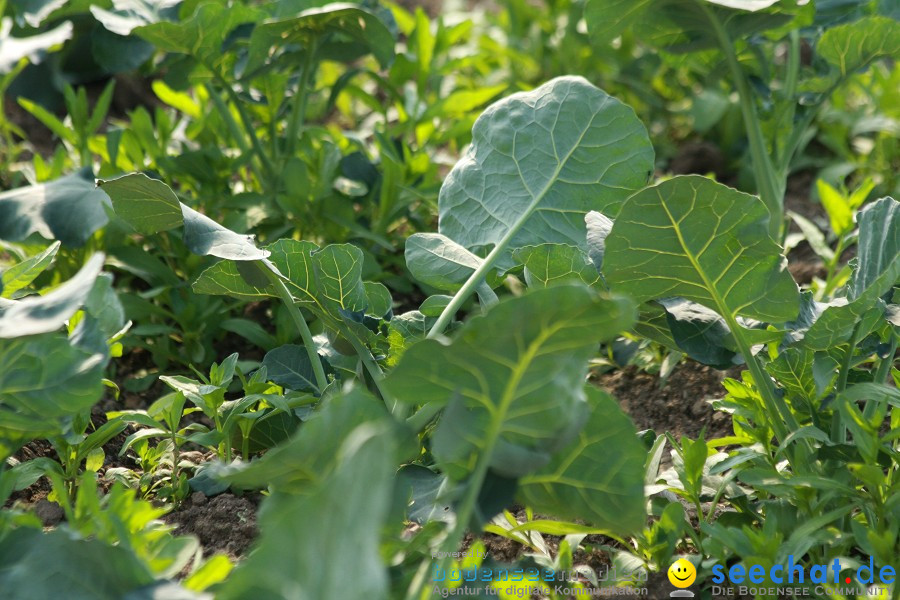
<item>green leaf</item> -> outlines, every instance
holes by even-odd
[[[841,76],[845,76],[865,67],[875,60],[886,58],[900,58],[900,22],[888,17],[876,16],[867,16],[851,23],[832,27],[826,30],[819,41],[817,48],[818,54],[830,63],[838,68]]]
[[[410,311],[396,316],[392,318],[389,324],[391,330],[397,332],[405,339],[409,340],[424,337],[436,320],[433,315],[427,315],[420,311]],[[441,303],[437,299],[436,304]],[[431,298],[441,298],[439,296]]]
[[[700,304],[676,297],[677,298],[660,299],[659,303],[665,308],[668,328],[677,346],[689,356],[700,363],[722,369],[733,367],[736,354],[733,341],[729,343],[731,333],[723,318],[714,311]]]
[[[268,379],[281,386],[298,391],[318,392],[312,367],[309,357],[303,346],[288,344],[267,352],[261,364],[266,367]]]
[[[452,300],[453,296],[441,295],[432,295],[425,299],[419,307],[419,311],[424,315],[430,317],[438,317],[441,313]]]
[[[811,6],[804,9],[800,1],[783,0],[776,2],[768,0],[648,0],[588,0],[585,10],[585,18],[592,41],[596,44],[606,46],[616,37],[629,30],[634,31],[638,38],[653,46],[673,52],[687,52],[715,48],[718,42],[711,19],[715,19],[733,41],[755,34],[784,26],[800,15],[811,19],[812,13]]]
[[[253,241],[253,236],[239,234],[222,226],[208,217],[183,204],[181,208],[184,220],[184,242],[190,251],[199,255],[209,255],[233,261],[246,261],[259,260],[269,256],[269,252],[257,248]]]
[[[448,482],[446,477],[425,467],[415,464],[408,464],[400,468],[397,474],[398,479],[397,488],[407,502],[405,509],[405,516],[410,520],[423,525],[431,521],[441,521],[452,523],[455,516],[451,506],[443,496],[447,492]]]
[[[584,399],[583,384],[589,358],[595,353],[597,343],[628,327],[634,320],[633,305],[624,299],[603,299],[584,285],[562,285],[549,289],[536,289],[521,297],[503,300],[484,316],[470,319],[448,346],[432,338],[417,343],[408,350],[382,384],[396,400],[409,404],[434,403],[449,407],[438,424],[433,451],[443,471],[460,480],[473,470],[480,454],[489,452],[491,469],[504,476],[518,476],[540,467],[572,424],[575,409]]]
[[[647,188],[634,195],[625,203],[606,240],[604,274],[611,289],[627,293],[640,302],[678,296],[697,302],[728,318],[740,315],[768,322],[786,322],[796,317],[799,311],[799,290],[788,271],[780,247],[767,235],[769,212],[761,200],[700,176],[681,176]]]
[[[806,332],[801,343],[805,347],[815,350],[828,350],[848,340],[864,315],[875,308],[880,298],[889,292],[900,280],[900,204],[889,196],[869,204],[858,213],[859,234],[857,255],[852,272],[847,303],[827,307]]]
[[[85,312],[95,320],[96,326],[104,342],[122,330],[125,324],[125,313],[113,285],[113,276],[107,273],[101,273],[97,278],[84,303]]]
[[[0,583],[5,595],[11,598],[66,598],[74,600],[121,600],[128,592],[152,581],[152,576],[125,546],[111,546],[96,540],[78,540],[69,533],[61,530],[45,532],[22,527],[9,532],[0,542]]]
[[[603,258],[605,251],[605,240],[611,230],[613,225],[613,221],[599,212],[592,211],[585,214],[585,221],[587,232],[587,251],[597,271],[601,273],[602,269]]]
[[[646,18],[646,9],[653,4],[653,0],[588,0],[585,7],[585,20],[592,38],[596,43],[603,45],[610,44],[612,40],[631,28],[642,19]]]
[[[0,240],[21,241],[36,232],[46,239],[57,239],[67,246],[82,246],[96,230],[104,226],[108,220],[104,207],[109,201],[105,193],[96,188],[89,167],[80,171],[49,182],[11,190],[0,194]]]
[[[249,452],[253,453],[262,452],[273,448],[287,440],[297,429],[301,423],[301,419],[292,413],[287,413],[269,409],[252,413],[246,413],[240,416],[244,418],[252,418],[256,419],[247,438]],[[233,434],[234,448],[241,448],[243,444],[243,437],[240,429],[236,428]]]
[[[339,35],[342,40],[350,40],[364,45],[378,60],[383,67],[388,66],[394,57],[394,39],[392,34],[378,17],[357,5],[346,3],[333,3],[319,8],[310,8],[288,18],[264,21],[256,25],[250,37],[247,70],[252,71],[263,65],[272,52],[273,48],[288,44],[298,44],[305,48],[315,43],[321,44],[328,35]]]
[[[395,444],[386,429],[374,423],[366,423],[355,428],[329,446],[334,447],[334,471],[320,474],[321,479],[300,496],[277,491],[262,503],[259,520],[260,534],[258,547],[233,573],[217,595],[221,600],[256,598],[262,600],[279,600],[285,598],[335,598],[363,600],[387,597],[387,571],[381,556],[381,533],[387,517],[394,484]],[[354,526],[348,530],[345,525],[352,522]]]
[[[32,36],[20,38],[12,37],[9,33],[12,27],[12,20],[4,18],[0,22],[0,75],[9,73],[14,70],[21,59],[28,59],[31,64],[39,64],[49,51],[72,38],[73,26],[71,22],[65,21],[54,28]]]
[[[185,586],[189,589],[197,591],[201,591],[206,589],[212,585],[225,580],[232,570],[234,566],[231,560],[225,554],[215,554],[207,560],[184,580]]]
[[[160,580],[153,583],[135,590],[122,597],[122,600],[213,600],[214,597],[210,594],[197,592],[183,587],[174,581]]]
[[[492,246],[506,245],[494,266],[504,271],[513,265],[509,249],[548,242],[570,244],[586,249],[584,215],[592,209],[614,215],[629,193],[643,186],[653,169],[654,154],[646,129],[630,108],[579,77],[559,77],[532,91],[518,93],[491,105],[474,124],[472,145],[447,176],[439,194],[440,232],[476,254],[482,254]]]
[[[831,384],[837,375],[839,365],[836,360],[824,353],[819,357],[812,351],[806,348],[789,347],[781,351],[775,360],[771,361],[766,365],[766,369],[787,392],[810,402],[815,402],[831,389]],[[816,375],[819,372],[829,375],[827,381],[818,381]]]
[[[405,255],[407,267],[412,275],[417,281],[442,291],[456,292],[483,262],[483,259],[472,253],[464,247],[443,235],[436,233],[415,233],[406,240]]]
[[[311,254],[317,281],[316,295],[326,301],[330,301],[335,307],[349,311],[364,311],[368,303],[365,287],[362,280],[363,254],[359,248],[351,244],[331,244]],[[300,283],[306,283],[305,277]]]
[[[853,215],[853,211],[847,199],[837,190],[820,178],[816,183],[817,190],[820,201],[827,213],[829,218],[832,230],[838,236],[843,236],[850,232],[854,228]]]
[[[116,214],[139,232],[145,234],[154,234],[182,225],[184,221],[180,202],[170,187],[158,180],[152,179],[141,173],[132,173],[113,180],[99,180],[98,185],[110,198]]]
[[[645,525],[643,465],[647,453],[637,434],[634,426],[611,396],[592,387],[586,387],[586,392],[590,410],[587,422],[575,441],[557,454],[550,463],[538,472],[520,479],[518,495],[521,501],[537,511],[566,519],[578,519],[596,527],[627,534],[638,531]]]
[[[259,347],[267,351],[275,348],[278,344],[275,337],[267,331],[258,323],[252,320],[240,318],[234,318],[225,320],[220,323],[220,328],[224,330],[237,334]]]
[[[156,45],[158,50],[190,55],[208,66],[212,65],[223,57],[222,46],[230,32],[241,24],[258,22],[262,15],[257,9],[241,4],[229,5],[212,1],[201,3],[190,17],[176,22],[162,21],[134,28],[131,32]]]
[[[95,5],[90,6],[90,11],[93,16],[107,30],[120,36],[128,36],[137,27],[154,23],[164,20],[177,20],[177,7],[179,3],[173,0],[114,0],[112,10],[108,10]]]
[[[359,387],[331,398],[308,419],[288,441],[269,451],[261,458],[244,469],[223,477],[238,488],[248,489],[268,486],[274,490],[290,493],[305,493],[337,468],[337,458],[341,444],[357,427],[375,427],[387,418],[387,413],[382,403]]]
[[[387,287],[383,284],[376,282],[364,282],[364,286],[367,304],[365,314],[378,319],[389,318],[393,308],[393,300]]]
[[[513,260],[524,265],[524,277],[529,288],[540,288],[567,282],[575,281],[591,286],[600,283],[598,271],[586,253],[578,247],[564,244],[542,244],[534,246],[527,246],[517,249],[513,253]]]
[[[56,241],[40,253],[10,267],[0,273],[0,298],[13,298],[14,294],[27,286],[49,266],[56,254],[60,246],[60,242]]]
[[[82,268],[73,277],[50,292],[42,296],[33,296],[12,302],[0,310],[0,338],[12,338],[51,332],[60,328],[85,302],[104,263],[105,255],[97,253],[91,256]]]
[[[801,231],[805,239],[816,254],[825,261],[830,261],[834,259],[834,251],[827,245],[823,232],[812,222],[808,219],[792,211],[787,211],[787,215],[791,218]]]
[[[900,203],[887,196],[870,204],[858,213],[859,235],[856,260],[850,281],[848,297],[855,301],[873,287],[880,291],[879,296],[884,296],[900,279]]]
[[[54,333],[8,340],[0,339],[0,399],[0,458],[4,458],[21,444],[34,438],[57,435],[62,431],[67,420],[90,407],[99,399],[103,389],[101,381],[105,362],[105,356],[69,344],[64,335]]]

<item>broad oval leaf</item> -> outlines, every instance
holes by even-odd
[[[591,525],[625,534],[637,532],[645,525],[643,465],[647,454],[631,421],[622,411],[613,396],[589,386],[586,391],[589,407],[589,416],[577,439],[557,454],[549,464],[536,473],[523,477],[519,483],[518,497],[531,508],[566,519],[580,519]]]
[[[87,168],[49,182],[16,189],[0,194],[0,240],[22,241],[34,232],[47,239],[57,239],[67,246],[82,246],[95,231],[105,225],[108,220],[104,207],[109,201],[105,193],[96,188],[91,170]]]
[[[51,29],[36,35],[20,38],[12,37],[10,33],[13,23],[12,19],[4,18],[0,20],[0,74],[6,74],[12,71],[20,60],[26,58],[33,64],[40,63],[49,50],[64,43],[72,37],[74,29],[71,21],[66,21]]]
[[[827,61],[838,68],[841,75],[846,75],[869,65],[872,61],[883,58],[900,58],[900,22],[888,17],[870,16],[851,23],[832,27],[823,34],[817,46],[818,53]]]
[[[388,418],[383,404],[377,401],[366,391],[358,387],[349,391],[338,394],[322,405],[317,410],[298,430],[289,440],[266,453],[262,458],[243,468],[232,473],[225,472],[223,478],[239,488],[245,489],[270,487],[274,491],[290,493],[304,493],[323,477],[327,476],[335,469],[337,455],[341,444],[355,429],[369,425],[381,425]]]
[[[142,173],[132,173],[112,180],[98,180],[98,186],[105,191],[112,201],[113,208],[117,215],[139,232],[145,234],[154,234],[182,225],[184,221],[180,202],[171,188],[161,181],[151,178]]]
[[[309,8],[292,17],[264,21],[255,26],[250,36],[247,69],[252,70],[262,66],[271,53],[273,48],[286,44],[299,44],[307,48],[313,43],[321,43],[328,34],[337,34],[367,47],[383,66],[389,65],[394,56],[394,38],[390,31],[377,16],[355,4],[345,3],[332,3],[322,7]]]
[[[0,543],[0,583],[6,596],[12,598],[47,598],[64,597],[73,600],[110,600],[127,598],[129,592],[153,581],[153,576],[133,551],[123,546],[113,546],[96,539],[88,540],[79,539],[71,533],[61,530],[45,532],[21,526],[9,532]]]
[[[384,423],[364,423],[332,443],[335,467],[331,472],[315,473],[313,482],[303,494],[276,492],[266,499],[260,509],[260,539],[257,549],[234,572],[216,597],[224,599],[343,598],[350,600],[364,600],[387,597],[387,571],[380,554],[382,529],[388,516],[394,483],[396,445]],[[357,523],[350,531],[340,532],[350,522]]]
[[[827,350],[848,340],[864,315],[875,308],[880,298],[889,292],[900,280],[900,203],[888,196],[864,207],[857,215],[859,226],[858,255],[855,259],[847,301],[842,305],[833,305],[826,308],[805,333],[801,345],[814,350]]]
[[[565,244],[542,244],[534,246],[525,246],[514,251],[513,258],[518,262],[524,265],[524,277],[529,288],[540,288],[567,282],[576,281],[591,286],[598,284],[600,279],[597,269],[584,251],[577,247]]]
[[[629,193],[645,185],[653,169],[654,154],[646,129],[630,108],[579,77],[559,77],[532,91],[515,94],[492,105],[479,117],[474,126],[472,145],[447,176],[439,194],[439,231],[476,254],[481,254],[512,233],[507,249],[496,264],[501,270],[512,266],[510,249],[547,242],[566,243],[585,248],[584,214],[593,209],[614,215]]]
[[[671,52],[688,52],[714,48],[720,43],[715,33],[717,27],[721,28],[732,41],[764,31],[783,27],[800,15],[806,24],[813,18],[812,5],[800,0],[588,0],[585,9],[585,20],[592,40],[598,45],[609,45],[615,37],[631,29],[639,39],[658,48],[663,48]]]
[[[137,27],[154,23],[164,20],[177,21],[179,0],[118,0],[113,2],[112,10],[107,10],[95,5],[89,7],[91,13],[98,22],[107,30],[120,36],[128,36]]]
[[[723,318],[716,312],[700,304],[676,297],[658,300],[666,312],[666,320],[672,336],[679,348],[692,358],[700,363],[722,369],[734,366],[734,360],[737,354],[733,342],[728,343],[731,333]]]
[[[199,255],[208,255],[235,261],[259,260],[269,256],[269,252],[258,248],[254,243],[252,235],[239,234],[222,226],[208,217],[183,204],[181,208],[184,220],[184,241],[190,251]]]
[[[782,323],[795,318],[799,311],[799,290],[788,271],[780,247],[768,235],[769,212],[761,200],[700,176],[681,176],[647,188],[634,195],[626,202],[606,239],[604,274],[611,289],[629,294],[640,302],[678,296],[700,303],[724,316],[733,318],[740,315],[768,322]]]
[[[283,387],[295,390],[314,392],[318,391],[310,359],[305,349],[300,345],[287,344],[267,352],[261,364],[266,367],[269,380]]]
[[[415,233],[407,239],[405,247],[405,258],[407,267],[414,278],[420,282],[443,291],[457,291],[484,261],[461,245],[443,235],[436,233]]]
[[[104,356],[70,344],[65,335],[53,333],[9,340],[0,339],[0,404],[0,460],[4,459],[20,445],[34,438],[58,434],[68,419],[92,406],[99,398],[102,392]]]
[[[52,332],[60,328],[84,303],[91,291],[104,263],[105,256],[99,253],[92,256],[79,271],[76,275],[52,291],[42,296],[27,297],[21,300],[15,301],[0,311],[0,338],[11,338]]]
[[[326,301],[330,301],[336,309],[355,312],[365,310],[368,304],[365,287],[362,280],[363,254],[359,248],[351,244],[330,244],[312,254],[313,265],[317,279],[316,295]]]
[[[181,53],[191,55],[203,63],[212,64],[223,57],[222,46],[230,32],[243,23],[256,23],[262,15],[257,9],[240,4],[228,5],[217,2],[204,2],[199,4],[192,15],[177,22],[161,21],[132,28],[131,32],[154,44],[158,50]]]
[[[572,423],[575,407],[584,400],[583,386],[588,362],[599,341],[610,338],[634,322],[634,306],[625,299],[601,299],[594,291],[578,283],[531,291],[522,297],[503,300],[483,316],[470,319],[448,346],[434,339],[422,341],[409,348],[383,383],[390,394],[401,402],[412,404],[435,403],[449,406],[438,426],[433,450],[443,470],[458,480],[473,470],[480,454],[491,452],[490,467],[503,476],[518,476],[541,467]]]

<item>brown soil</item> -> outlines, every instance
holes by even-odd
[[[726,182],[729,175],[727,161],[720,148],[715,143],[701,140],[686,142],[678,149],[678,153],[669,161],[668,170],[674,174],[698,174],[705,175],[712,172],[718,181]]]
[[[177,526],[174,535],[195,534],[199,539],[206,557],[218,553],[223,553],[234,559],[244,555],[257,535],[257,513],[258,497],[248,496],[236,496],[228,492],[208,499],[202,492],[195,492],[182,507],[164,516],[163,521]]]
[[[731,419],[727,414],[714,411],[708,401],[720,398],[725,394],[721,384],[725,376],[738,377],[740,369],[736,368],[724,372],[692,361],[685,361],[670,375],[665,386],[661,387],[658,376],[642,372],[632,366],[597,377],[593,382],[616,397],[625,411],[631,416],[639,430],[652,429],[658,433],[669,432],[677,438],[684,435],[696,440],[702,429],[706,431],[706,439],[732,435]]]

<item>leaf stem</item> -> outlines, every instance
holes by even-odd
[[[265,272],[298,329],[312,366],[319,392],[322,393],[327,385],[328,381],[309,328],[294,300],[280,276],[263,266],[261,271]]]
[[[244,107],[243,103],[240,98],[226,79],[215,69],[209,67],[215,80],[220,84],[234,105],[241,119],[244,129],[249,137],[253,150],[258,157],[262,165],[265,172],[270,176],[275,175],[275,169],[268,156],[265,152],[259,140],[252,122]]]
[[[405,407],[398,402],[385,390],[381,384],[384,374],[371,352],[352,332],[348,332],[347,328],[342,325],[338,325],[339,332],[346,338],[353,347],[357,354],[359,359],[363,366],[369,374],[378,392],[386,406],[393,415],[405,419],[404,411]]]
[[[797,103],[795,98],[797,88],[801,54],[799,30],[793,29],[789,35],[790,47],[783,91],[786,114],[780,115],[779,120],[780,128],[790,129],[795,115]],[[786,165],[783,152],[785,147],[780,154],[775,147],[778,165]],[[787,172],[787,167],[779,169],[779,173],[783,178]]]
[[[303,123],[305,119],[306,108],[308,103],[310,79],[315,65],[315,58],[317,51],[317,44],[313,42],[307,52],[304,60],[303,69],[299,83],[296,96],[292,99],[293,105],[286,133],[287,138],[286,153],[286,159],[293,156]]]
[[[857,323],[852,333],[849,341],[847,350],[844,354],[839,368],[838,377],[835,389],[836,394],[839,394],[846,389],[851,363],[859,334],[860,324]],[[846,428],[843,423],[839,410],[834,410],[833,415],[831,436],[833,441],[837,443],[842,443],[846,442]]]
[[[784,441],[790,431],[798,429],[798,424],[793,414],[783,399],[777,396],[771,379],[752,352],[752,347],[745,338],[740,325],[724,305],[720,310],[747,365],[751,373],[771,419],[772,427],[779,441]]]
[[[433,339],[444,331],[461,306],[478,287],[499,257],[505,250],[514,236],[530,217],[542,196],[538,196],[514,223],[481,264],[466,281],[443,311],[427,335],[427,339]]]
[[[250,149],[244,137],[243,132],[231,113],[227,105],[222,99],[218,92],[211,84],[207,83],[205,86],[214,105],[224,120],[235,143],[236,143],[242,154],[248,153]],[[261,173],[256,163],[250,161],[249,165],[255,176],[260,182],[264,181]]]
[[[847,235],[839,235],[837,243],[834,252],[834,257],[829,262],[827,266],[825,284],[822,294],[822,299],[828,299],[837,287],[837,283],[834,279],[835,273],[841,257],[845,249],[847,239]]]
[[[889,331],[890,339],[890,343],[889,350],[886,356],[882,358],[875,373],[873,381],[882,385],[886,384],[892,369],[898,345],[898,335],[894,333],[893,328]],[[875,412],[876,407],[876,403],[871,401],[867,401],[863,411],[863,414],[866,419],[871,419]]]
[[[775,170],[768,153],[753,95],[745,73],[741,67],[734,49],[732,40],[722,24],[710,7],[704,2],[699,2],[699,6],[706,16],[716,36],[737,88],[746,132],[748,137],[753,168],[759,194],[770,213],[769,232],[773,239],[780,240],[783,227],[783,184]]]
[[[474,471],[469,478],[465,494],[456,515],[456,521],[452,530],[440,545],[442,558],[438,564],[439,571],[446,571],[452,558],[448,556],[457,550],[462,541],[471,518],[489,466],[497,435],[489,435],[487,447],[480,455]],[[414,583],[406,597],[409,600],[420,598],[426,582],[424,577]]]

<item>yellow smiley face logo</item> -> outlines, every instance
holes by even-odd
[[[668,577],[671,584],[677,588],[686,588],[693,584],[696,578],[696,570],[693,564],[687,560],[682,558],[674,562],[668,569]]]

